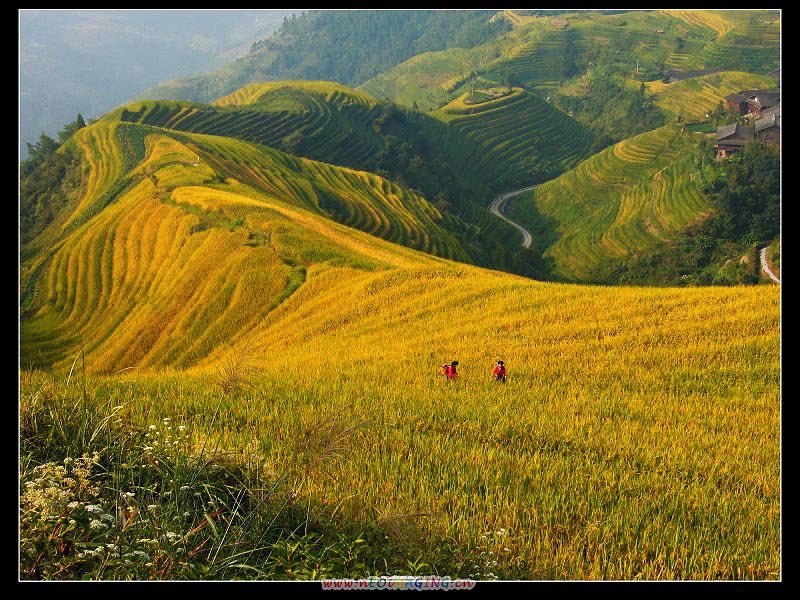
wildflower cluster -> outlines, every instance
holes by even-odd
[[[510,557],[511,552],[510,543],[510,533],[504,528],[500,528],[496,531],[487,531],[482,534],[480,543],[476,551],[477,557],[472,567],[472,571],[468,577],[480,580],[490,580],[498,578],[495,572],[498,568],[499,563],[499,559]]]

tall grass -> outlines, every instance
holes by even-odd
[[[380,523],[344,522],[305,493],[309,480],[327,473],[353,428],[337,429],[336,422],[326,418],[320,426],[309,428],[296,445],[300,452],[277,472],[264,468],[265,460],[255,439],[243,449],[221,448],[218,440],[200,435],[205,429],[187,419],[150,415],[149,425],[133,421],[132,405],[141,398],[121,390],[112,382],[83,381],[83,388],[43,373],[22,374],[21,418],[20,577],[26,579],[178,580],[183,579],[317,579],[336,575],[353,577],[386,574],[422,564],[417,547],[388,536]],[[223,417],[219,400],[206,415],[213,430]]]
[[[771,287],[691,289],[609,288],[546,284],[460,267],[363,271],[341,268],[316,272],[250,335],[269,350],[256,362],[262,373],[236,395],[221,395],[214,364],[229,351],[224,346],[202,366],[187,372],[133,370],[88,382],[89,393],[125,409],[124,422],[143,430],[165,418],[191,426],[193,449],[255,456],[269,484],[288,473],[286,490],[304,516],[320,510],[332,524],[352,524],[354,532],[370,531],[388,544],[408,544],[403,560],[421,561],[421,569],[449,575],[543,579],[770,579],[780,575],[779,292]],[[436,368],[452,357],[460,361],[460,380],[446,387]],[[490,369],[499,357],[510,369],[506,387],[490,382]],[[32,389],[42,374],[23,374],[23,388]],[[405,572],[406,565],[389,568],[367,562],[376,571]]]

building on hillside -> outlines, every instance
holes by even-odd
[[[681,72],[674,69],[669,69],[664,76],[664,81],[669,84],[670,84],[689,79],[715,73],[719,71],[719,69],[703,70],[698,70],[685,72]]]
[[[746,126],[735,124],[719,126],[716,133],[716,141],[717,159],[726,158],[741,150],[744,145],[754,139],[765,145],[776,146],[780,147],[780,124],[781,120],[780,105],[769,109],[770,114],[755,121],[753,126]]]
[[[764,144],[771,145],[776,145],[780,146],[780,114],[778,113],[757,120],[754,125],[755,137]]]
[[[748,110],[749,113],[758,117],[761,116],[764,110],[774,107],[780,103],[780,92],[777,90],[760,90],[751,96],[747,96]]]
[[[746,115],[749,111],[748,97],[758,92],[758,90],[744,90],[740,92],[730,94],[724,97],[725,104],[728,109],[740,115]]]
[[[762,111],[761,118],[770,117],[776,114],[780,119],[781,112],[780,107],[781,107],[780,103],[776,104],[776,105]]]
[[[741,150],[746,143],[754,139],[755,131],[753,127],[748,127],[737,124],[732,124],[717,127],[716,140],[717,159],[725,158]]]

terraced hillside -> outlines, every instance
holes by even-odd
[[[514,248],[517,236],[513,228],[484,209],[493,196],[501,190],[529,184],[535,165],[507,161],[490,147],[484,146],[437,119],[413,110],[403,110],[393,104],[379,102],[363,93],[330,82],[279,82],[248,86],[213,106],[175,101],[149,101],[134,103],[111,113],[109,118],[155,126],[171,131],[223,135],[270,146],[292,154],[334,164],[382,174],[407,187],[419,190],[429,198],[446,198],[457,213],[445,215],[443,226],[467,240],[474,247],[472,253],[478,264],[525,272],[526,267],[508,249]]]
[[[469,74],[486,66],[496,60],[502,46],[510,47],[510,43],[499,41],[482,45],[471,49],[453,48],[449,50],[419,54],[395,67],[377,75],[356,88],[382,100],[395,102],[407,107],[417,106],[421,110],[434,110],[463,92],[464,83],[469,79]]]
[[[543,100],[520,88],[514,88],[511,94],[475,105],[464,104],[466,94],[431,115],[446,123],[480,145],[494,150],[495,160],[508,165],[522,165],[532,177],[541,180],[551,177],[576,164],[582,159],[589,155],[594,138],[589,130]]]
[[[719,11],[720,16],[736,25],[722,36],[706,45],[696,59],[708,68],[719,68],[745,71],[764,74],[779,67],[780,55],[780,13],[776,10],[767,10],[763,11]]]
[[[48,364],[63,358],[78,338],[92,351],[112,345],[108,337],[135,331],[136,341],[97,364],[108,365],[128,355],[152,364],[184,364],[208,352],[212,345],[257,317],[256,304],[266,310],[302,282],[309,260],[323,262],[349,229],[330,218],[382,238],[444,256],[469,261],[469,251],[440,225],[442,214],[425,200],[374,175],[298,158],[240,141],[203,135],[184,136],[179,140],[157,130],[102,121],[88,128],[82,139],[106,140],[95,161],[88,161],[87,193],[67,209],[59,237],[48,233],[49,247],[23,266],[23,304],[26,314],[23,353],[25,363]],[[108,180],[124,160],[124,147],[114,133],[124,126],[135,131],[146,148],[143,161],[105,188],[94,183]],[[370,241],[368,255],[354,262],[369,265],[378,257],[382,263],[395,264],[405,255]],[[238,316],[220,330],[214,325],[215,312],[223,308]],[[348,247],[359,248],[373,237],[353,233],[346,236]],[[193,320],[200,319],[188,337],[174,333]],[[261,292],[254,282],[268,280]]]
[[[87,392],[80,408],[110,406],[126,428],[146,431],[154,422],[186,427],[188,447],[252,458],[269,477],[280,477],[291,464],[312,473],[289,490],[304,514],[313,501],[325,518],[367,529],[378,524],[379,542],[395,550],[419,539],[420,556],[437,570],[459,576],[566,579],[780,578],[780,293],[777,286],[691,289],[593,287],[543,283],[432,257],[340,225],[308,209],[304,192],[287,184],[286,202],[255,184],[273,177],[282,160],[293,166],[297,160],[272,151],[263,158],[252,145],[192,134],[182,139],[142,127],[145,157],[131,172],[132,186],[63,238],[41,276],[38,297],[22,320],[22,365],[52,366],[54,373],[23,373],[23,401],[40,396],[48,405],[82,348],[87,371],[111,375],[81,383]],[[624,185],[634,168],[649,169],[671,134],[663,130],[607,151],[602,185]],[[247,347],[255,348],[247,363],[262,369],[238,395],[221,394],[216,368]],[[439,364],[458,358],[461,378],[447,385],[437,373]],[[505,387],[487,380],[496,358],[505,359],[510,375]],[[371,563],[334,574],[384,573],[384,564]],[[201,512],[174,526],[182,536],[205,518]],[[130,536],[125,550],[150,549],[138,536]],[[148,492],[137,489],[134,502],[147,506]],[[69,399],[80,398],[74,375]],[[669,167],[654,182],[671,178]]]
[[[365,165],[383,146],[381,138],[374,130],[372,124],[379,115],[380,109],[374,99],[334,83],[320,82],[283,82],[247,86],[219,100],[215,106],[173,101],[146,101],[126,106],[119,114],[120,120],[141,123],[175,130],[227,136],[262,144],[335,164],[357,167]]]
[[[590,60],[594,64],[611,63],[633,71],[639,59],[641,76],[657,74],[656,63],[663,63],[668,68],[691,65],[695,55],[714,37],[714,33],[701,25],[691,25],[664,14],[636,11],[629,13],[609,15],[598,12],[560,15],[569,22],[566,28],[553,27],[550,18],[536,18],[505,35],[468,51],[456,49],[421,55],[384,72],[359,87],[374,96],[410,105],[413,100],[423,109],[438,107],[448,92],[461,94],[474,73],[477,77],[479,86],[482,79],[495,83],[510,79],[513,83],[545,96],[564,81],[587,70]],[[656,29],[664,30],[663,34],[655,34]]]
[[[550,27],[543,30],[534,41],[522,45],[514,49],[508,59],[495,61],[484,74],[487,78],[498,81],[510,76],[515,85],[519,85],[543,95],[559,86],[565,79],[575,74],[578,68],[576,60],[580,60],[579,55],[582,37],[580,31],[572,27],[557,29]]]
[[[703,10],[663,10],[662,13],[675,17],[682,20],[691,25],[700,25],[708,28],[714,31],[719,38],[723,36],[735,27],[735,23],[729,20],[722,15],[714,12]]]
[[[439,120],[417,112],[402,111],[392,104],[381,103],[365,94],[329,82],[279,82],[248,86],[237,92],[218,101],[218,106],[169,101],[150,101],[135,103],[117,111],[112,116],[126,122],[136,122],[175,130],[228,136],[274,147],[295,154],[334,164],[375,171],[378,156],[386,147],[388,135],[403,140],[425,140],[413,149],[423,153],[428,164],[445,161],[478,189],[488,181],[499,183],[497,174],[493,172],[494,164],[517,177],[524,176],[524,171],[514,164],[501,164],[490,148],[480,147],[453,128],[449,128]],[[467,171],[462,167],[472,162],[476,157],[481,157],[483,172]]]
[[[779,23],[776,11],[637,11],[610,15],[599,12],[563,14],[559,17],[569,22],[565,28],[552,27],[549,18],[537,18],[490,42],[469,50],[454,49],[417,56],[378,75],[359,87],[376,97],[391,100],[410,106],[415,102],[421,109],[435,109],[450,94],[462,94],[474,80],[478,86],[501,82],[510,78],[513,84],[546,96],[571,78],[586,72],[590,65],[610,64],[628,74],[636,73],[641,80],[656,79],[660,71],[670,69],[688,70],[714,68],[763,74],[777,67],[779,56]]]
[[[690,153],[696,134],[680,132],[676,127],[666,126],[619,143],[589,158],[567,173],[536,188],[533,192],[519,197],[512,206],[511,214],[522,223],[528,222],[535,226],[531,216],[536,212],[556,220],[559,238],[546,250],[545,255],[555,261],[555,274],[561,277],[586,281],[602,280],[607,276],[603,269],[614,261],[634,253],[645,252],[669,241],[673,234],[705,215],[710,208],[709,202],[694,183]]]
[[[690,79],[671,84],[664,84],[660,82],[646,83],[648,91],[652,93],[656,104],[666,112],[672,115],[680,115],[686,120],[702,120],[708,112],[715,110],[726,95],[746,89],[770,89],[776,87],[775,79],[769,76],[735,71],[727,71]]]

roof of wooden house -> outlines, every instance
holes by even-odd
[[[737,124],[732,124],[717,127],[716,138],[716,142],[733,143],[739,143],[743,144],[746,141],[753,138],[755,134],[755,131],[753,127],[748,127]]]

